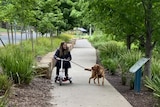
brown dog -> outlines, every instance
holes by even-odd
[[[90,76],[89,81],[89,85],[90,83],[90,81],[93,77],[94,79],[94,84],[96,84],[95,80],[97,77],[98,81],[98,85],[100,85],[99,82],[99,78],[103,77],[102,78],[102,85],[104,85],[105,72],[103,67],[98,64],[96,64],[92,67],[91,68],[91,69],[86,68],[84,69],[92,72],[91,78]]]

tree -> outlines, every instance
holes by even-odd
[[[65,23],[65,25],[59,26],[59,29],[62,30],[69,30],[74,28],[75,27],[82,25],[81,19],[82,15],[82,5],[83,5],[81,1],[83,0],[60,0],[61,3],[59,7],[61,10],[63,14],[63,18]]]
[[[129,50],[132,42],[134,42],[138,41],[141,46],[146,46],[144,47],[145,53],[145,57],[150,58],[152,57],[152,51],[157,41],[158,40],[154,38],[159,38],[158,32],[159,33],[160,32],[159,27],[159,25],[160,21],[156,19],[159,19],[158,6],[160,2],[157,0],[156,1],[150,0],[134,0],[130,1],[126,0],[103,0],[99,1],[99,0],[90,1],[88,0],[88,9],[86,13],[86,18],[88,18],[88,21],[92,22],[96,27],[100,29],[104,32],[111,33],[115,35],[116,35],[116,39],[121,40],[127,40],[127,46]],[[145,74],[150,77],[151,77],[150,65],[151,61],[150,59],[145,66]]]

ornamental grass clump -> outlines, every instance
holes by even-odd
[[[20,83],[18,84],[24,83],[29,84],[32,79],[34,74],[32,69],[33,59],[32,54],[27,52],[23,49],[17,46],[8,46],[10,47],[6,47],[6,48],[2,53],[0,57],[1,62],[0,63],[3,70],[4,74],[6,74],[12,79],[14,83]]]

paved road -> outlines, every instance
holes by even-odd
[[[7,33],[4,32],[4,33],[0,33],[1,36],[0,37],[4,43],[5,45],[8,44],[10,42],[8,41],[8,36],[7,36]],[[16,43],[19,43],[21,41],[21,34],[19,33],[16,34],[16,37],[14,36],[14,43],[15,43],[15,39],[16,39]],[[26,40],[26,33],[24,33],[22,34],[22,40]],[[33,32],[33,38],[36,38],[36,33],[35,32]],[[1,41],[0,41],[0,46],[3,46]],[[12,44],[12,39],[10,35],[10,39]],[[28,38],[30,38],[30,36]],[[11,35],[11,34],[10,34]],[[48,35],[49,36],[49,35]]]
[[[73,84],[67,83],[65,83],[61,86],[59,86],[59,84],[54,83],[55,89],[50,91],[52,93],[54,97],[51,101],[52,104],[54,104],[54,107],[132,107],[122,95],[114,88],[111,85],[107,80],[105,80],[105,84],[104,86],[100,86],[93,84],[93,81],[91,81],[91,84],[88,84],[88,78],[90,77],[91,73],[87,71],[84,71],[84,69],[72,63],[72,67],[73,68],[69,69],[69,75],[72,76],[73,80]],[[84,39],[81,39],[76,41],[76,45],[75,46],[71,52],[73,59],[72,61],[77,63],[85,67],[89,67],[93,66],[96,62],[96,55],[95,50],[88,41]],[[55,68],[54,70],[53,75],[53,82],[54,80],[55,72]]]

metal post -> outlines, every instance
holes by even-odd
[[[142,72],[141,74],[142,68],[143,67],[139,68],[135,74],[134,87],[134,91],[136,92],[140,92],[141,84],[141,78]]]
[[[92,31],[91,27],[91,23],[89,26],[89,36],[91,36]]]

